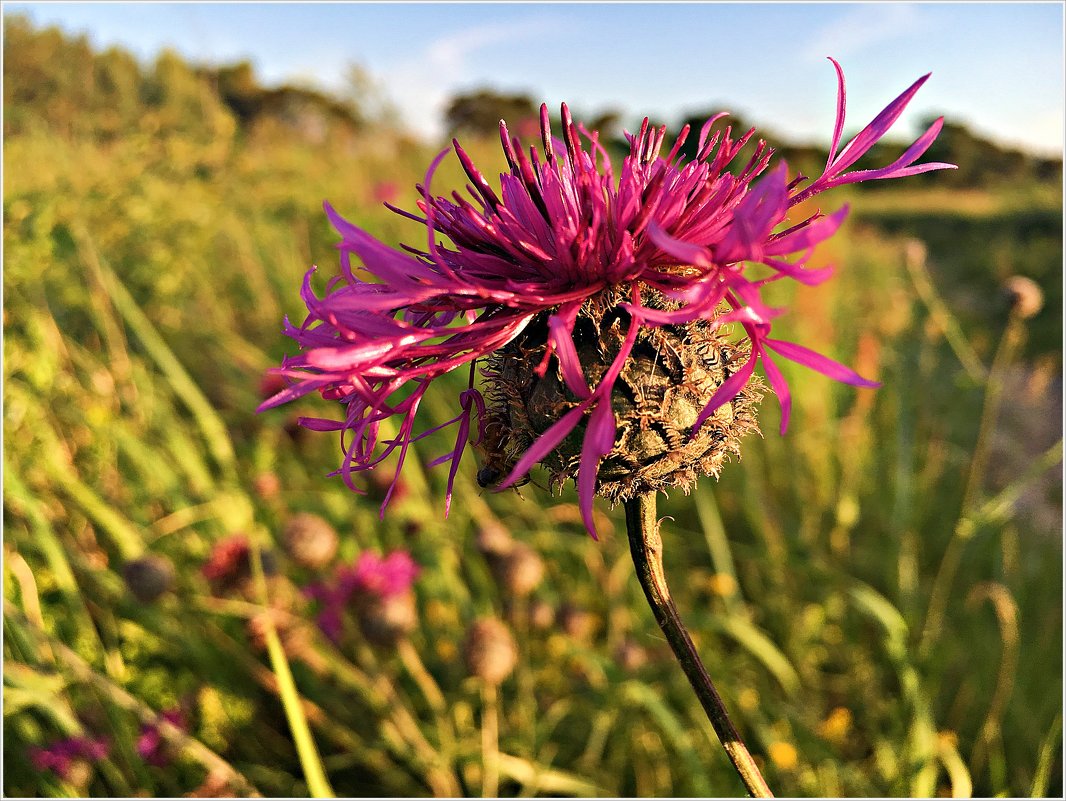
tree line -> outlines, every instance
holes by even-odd
[[[4,17],[4,135],[15,136],[43,129],[69,137],[107,141],[130,134],[164,132],[205,139],[267,131],[320,143],[350,138],[371,126],[393,122],[395,109],[379,112],[383,102],[358,68],[353,68],[349,95],[340,98],[305,86],[264,87],[249,62],[217,66],[192,65],[173,51],[164,51],[149,65],[142,66],[128,51],[113,47],[97,53],[84,36],[71,36],[54,27],[36,29],[24,15],[9,15]],[[935,173],[938,186],[975,187],[1023,183],[1054,183],[1062,181],[1062,159],[1046,158],[996,144],[957,121],[946,120],[942,133],[927,153],[927,159],[958,164],[957,171]],[[445,123],[450,135],[497,136],[499,119],[507,119],[512,132],[524,138],[537,137],[539,106],[529,94],[501,92],[484,86],[452,97],[445,111]],[[760,132],[794,168],[806,172],[819,169],[828,155],[822,146],[794,144],[761,128]],[[599,130],[611,155],[620,156],[629,150],[622,135],[622,113],[610,109],[587,117],[589,129]],[[892,161],[908,143],[888,141],[877,144],[856,167],[860,169]],[[698,130],[714,108],[675,121]],[[748,130],[748,121],[733,116],[717,124],[733,126],[734,134]],[[697,137],[692,136],[682,154],[692,159]],[[737,161],[742,164],[755,146],[752,141]]]

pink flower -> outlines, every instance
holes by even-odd
[[[391,181],[380,181],[374,184],[372,194],[374,200],[383,203],[390,203],[396,200],[399,194],[399,189],[396,183]]]
[[[696,160],[684,164],[677,156],[690,130],[684,127],[666,156],[661,155],[667,130],[642,124],[616,178],[597,134],[575,124],[563,105],[561,140],[552,138],[545,106],[540,109],[543,156],[532,146],[527,156],[501,123],[501,141],[510,170],[494,189],[456,141],[453,149],[470,180],[469,196],[433,197],[428,187],[445,150],[429,167],[417,215],[395,210],[426,227],[426,248],[390,249],[325,205],[326,213],[339,233],[342,274],[331,282],[323,299],[313,294],[309,271],[301,293],[309,314],[301,326],[285,325],[302,350],[275,371],[294,382],[260,407],[265,410],[314,391],[346,404],[344,419],[301,419],[308,429],[343,432],[346,453],[339,472],[353,491],[352,473],[368,470],[398,450],[397,478],[410,444],[434,430],[456,426],[455,447],[431,464],[450,463],[446,509],[477,410],[477,437],[484,435],[485,401],[475,383],[476,363],[516,338],[535,319],[547,318],[547,351],[536,372],[557,369],[577,402],[525,450],[501,486],[517,482],[584,422],[583,445],[576,479],[582,512],[589,529],[599,463],[615,443],[617,424],[611,402],[612,389],[641,329],[706,321],[712,328],[739,323],[750,341],[749,358],[707,399],[693,431],[742,390],[760,361],[782,408],[782,434],[787,426],[791,402],[788,386],[772,355],[791,360],[848,384],[871,387],[878,385],[805,346],[771,337],[772,321],[785,310],[769,307],[760,295],[764,285],[784,278],[815,285],[829,278],[832,270],[806,267],[814,247],[837,232],[847,209],[795,219],[790,215],[800,202],[842,184],[908,176],[953,165],[918,162],[942,128],[939,119],[893,163],[875,170],[847,171],[885,134],[929,75],[920,78],[841,149],[845,104],[844,74],[834,60],[838,78],[837,113],[828,162],[819,178],[789,177],[784,163],[770,170],[773,151],[760,139],[749,162],[726,171],[755,130],[733,140],[730,129],[710,135],[715,116],[700,131]],[[575,347],[574,332],[583,303],[614,287],[626,289],[624,345],[593,386]],[[440,427],[416,434],[415,421],[421,401],[435,378],[464,366],[469,370],[469,386],[459,394],[459,414]],[[379,425],[388,418],[397,418],[398,434],[379,442]],[[668,310],[642,302],[642,292],[672,300]],[[758,264],[763,278],[751,275]]]
[[[353,565],[338,567],[331,582],[318,582],[304,588],[305,595],[319,602],[318,626],[331,641],[338,642],[343,632],[344,615],[354,597],[365,596],[385,597],[402,594],[410,590],[421,569],[406,551],[393,551],[383,559],[373,552],[363,551]]]
[[[406,551],[394,551],[383,559],[369,551],[363,551],[358,558],[350,579],[351,585],[355,591],[368,593],[382,597],[401,594],[409,590],[421,570]]]
[[[158,724],[143,724],[136,745],[137,752],[147,764],[157,767],[165,767],[170,761],[170,756],[166,748],[166,743]],[[168,723],[182,730],[187,730],[187,722],[185,716],[180,709],[173,709],[165,712],[160,716],[160,720]]]
[[[109,752],[109,744],[104,738],[72,737],[56,741],[45,747],[32,747],[29,751],[31,761],[38,770],[52,772],[61,778],[67,778],[73,762],[78,759],[96,762],[106,758]]]

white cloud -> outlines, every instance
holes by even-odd
[[[386,74],[379,76],[388,94],[400,109],[406,122],[416,131],[430,137],[438,137],[442,132],[442,118],[445,105],[460,84],[475,76],[469,65],[472,56],[482,51],[545,35],[557,27],[553,19],[541,14],[536,17],[504,24],[490,23],[469,28],[434,40],[422,51],[389,68]]]
[[[913,32],[922,20],[917,7],[908,3],[878,2],[855,7],[815,33],[803,51],[803,57],[809,61],[819,61],[830,55],[840,58],[859,52],[872,45],[898,38]]]

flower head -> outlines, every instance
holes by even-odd
[[[92,738],[79,736],[59,740],[43,747],[32,747],[29,752],[31,760],[37,769],[51,771],[61,778],[67,778],[75,761],[80,760],[95,762],[106,758],[110,749],[108,742],[101,738]]]
[[[157,767],[165,767],[171,761],[171,755],[167,748],[165,738],[158,723],[142,724],[136,745],[137,754],[148,764]],[[179,709],[172,709],[160,714],[160,722],[165,722],[182,730],[187,730],[188,724],[184,713]]]
[[[350,574],[346,580],[354,591],[383,597],[409,592],[420,571],[419,567],[406,551],[394,551],[384,558],[370,551],[364,551],[359,556]]]
[[[364,610],[390,599],[400,599],[404,601],[410,596],[414,581],[420,572],[420,568],[406,551],[394,551],[383,558],[370,551],[363,551],[354,564],[338,568],[331,581],[314,583],[304,588],[304,595],[319,602],[318,624],[323,633],[333,641],[338,643],[343,632],[344,615],[353,602],[357,610]]]
[[[450,463],[447,498],[470,437],[512,457],[500,486],[513,485],[540,461],[551,464],[556,478],[575,477],[586,526],[592,531],[592,499],[597,490],[614,499],[667,485],[688,486],[696,472],[715,472],[740,435],[755,428],[753,370],[759,361],[782,407],[782,433],[789,422],[790,394],[772,353],[849,384],[876,386],[850,369],[795,343],[770,337],[773,319],[783,312],[763,302],[761,287],[781,279],[820,284],[832,271],[806,267],[814,246],[834,235],[847,211],[791,217],[798,203],[834,187],[858,181],[901,177],[951,166],[937,163],[916,164],[942,128],[939,119],[893,163],[878,169],[848,171],[890,128],[928,76],[919,79],[841,148],[846,96],[843,73],[834,60],[838,78],[837,115],[827,164],[819,178],[789,177],[784,163],[770,170],[773,151],[761,139],[746,164],[733,163],[755,130],[734,139],[730,128],[711,134],[717,116],[702,126],[694,161],[678,159],[690,129],[684,127],[664,157],[665,129],[642,124],[616,177],[598,135],[574,123],[563,105],[561,139],[552,138],[546,107],[541,108],[542,153],[532,146],[527,155],[501,122],[501,140],[509,168],[495,190],[456,141],[453,149],[470,180],[466,196],[434,197],[428,188],[443,151],[429,168],[417,214],[394,210],[426,226],[426,247],[389,248],[346,220],[326,203],[326,213],[340,235],[341,271],[322,299],[313,294],[309,272],[301,292],[309,313],[302,326],[286,325],[302,351],[276,371],[294,382],[259,408],[270,408],[314,391],[346,404],[344,420],[303,419],[306,428],[343,431],[345,457],[339,472],[353,489],[352,477],[398,451],[397,478],[410,444],[437,429],[456,426],[455,447],[432,464]],[[464,366],[469,370],[469,386],[459,394],[459,414],[442,426],[416,434],[416,412],[433,379]],[[667,351],[677,352],[677,374],[684,377],[677,414],[665,421],[646,409],[674,404],[671,385],[646,393],[642,375]],[[529,395],[551,382],[547,415],[538,420]],[[620,418],[617,385],[628,384],[635,408]],[[726,345],[723,327],[733,323],[744,329],[744,341]],[[380,425],[395,417],[399,433],[379,442]],[[699,446],[670,465],[683,442],[701,438]],[[486,367],[487,393],[475,386],[477,361]],[[599,474],[613,459],[618,478]]]

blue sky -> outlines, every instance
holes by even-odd
[[[787,137],[810,141],[827,141],[834,114],[835,77],[825,56],[834,55],[844,67],[849,89],[849,130],[856,130],[920,74],[934,73],[899,124],[900,135],[912,132],[918,120],[935,111],[966,123],[995,140],[1061,154],[1063,139],[1063,5],[1059,3],[396,3],[381,4],[43,3],[7,2],[5,13],[24,11],[38,24],[57,24],[71,32],[86,33],[97,46],[121,45],[147,61],[167,45],[197,61],[224,62],[250,58],[265,83],[295,80],[334,89],[342,86],[348,65],[356,62],[371,72],[415,129],[430,136],[439,131],[441,109],[453,93],[488,84],[503,90],[522,90],[555,107],[561,100],[590,115],[610,107],[621,109],[627,120],[645,114],[671,123],[687,112],[726,108]]]

